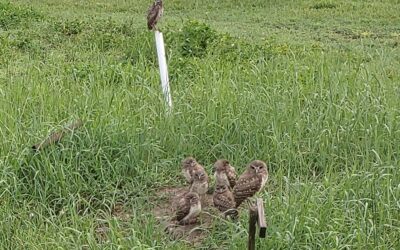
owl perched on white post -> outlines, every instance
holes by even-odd
[[[156,25],[157,23],[161,18],[163,14],[163,4],[162,0],[155,0],[155,1],[150,7],[148,11],[147,20],[147,25],[149,30],[157,30]]]

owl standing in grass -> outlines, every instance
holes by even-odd
[[[192,183],[194,179],[194,173],[199,171],[205,173],[206,176],[207,174],[202,165],[201,165],[192,157],[186,157],[182,162],[182,173],[189,184],[193,184]],[[207,178],[208,180],[208,175]]]
[[[178,222],[179,225],[186,225],[195,223],[201,211],[201,204],[200,199],[198,194],[193,192],[188,192],[179,200],[177,205],[176,212],[176,218],[175,218]]]
[[[222,159],[219,160],[214,163],[214,171],[215,171],[214,175],[215,179],[218,184],[223,184],[227,185],[231,189],[235,186],[236,182],[237,175],[235,170],[233,166],[230,165],[229,161]]]
[[[193,177],[193,181],[190,187],[190,191],[193,192],[195,192],[201,196],[205,195],[207,193],[208,189],[208,177],[207,173],[203,170],[200,169],[195,171]]]
[[[226,184],[218,183],[217,182],[214,192],[213,196],[213,200],[214,206],[226,216],[237,217],[238,213],[238,212],[235,208],[235,200],[233,195],[230,189]]]
[[[268,173],[267,166],[264,162],[259,160],[255,160],[248,165],[246,170],[239,178],[234,187],[233,192],[236,204],[236,207],[239,207],[242,202],[247,199],[251,197],[261,190],[265,185],[268,179]]]
[[[148,12],[147,19],[147,23],[148,29],[153,31],[158,30],[156,26],[157,23],[161,18],[163,14],[163,4],[162,0],[155,0],[155,1],[149,9]]]

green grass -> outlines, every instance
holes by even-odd
[[[190,249],[190,243],[168,240],[151,212],[154,192],[159,187],[183,185],[178,164],[185,155],[193,155],[210,170],[216,158],[228,158],[241,173],[247,163],[256,158],[269,162],[270,180],[263,194],[268,224],[267,238],[257,240],[258,249],[400,249],[400,46],[400,2],[395,0],[373,1],[189,1],[175,0],[165,1],[165,16],[160,26],[165,35],[174,108],[171,116],[165,115],[159,80],[153,34],[145,30],[145,13],[150,1],[125,1],[18,0],[11,3],[0,2],[0,249],[108,248],[124,248]],[[247,215],[244,211],[238,225],[216,221],[207,238],[198,247],[207,248],[246,249]],[[78,117],[86,121],[83,128],[39,154],[32,154],[31,147],[53,130]],[[130,217],[126,220],[111,215],[115,203],[122,203]],[[102,242],[95,230],[100,227],[110,228]]]

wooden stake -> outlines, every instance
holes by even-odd
[[[74,130],[82,126],[83,124],[83,122],[79,119],[69,125],[65,128],[59,131],[54,132],[47,137],[46,139],[39,143],[32,146],[33,150],[38,151],[52,144],[59,142],[65,134],[66,133]]]
[[[249,210],[249,216],[250,214],[249,223],[249,232],[248,245],[248,249],[251,250],[255,250],[255,244],[256,226],[258,214],[257,213],[257,209],[253,207],[252,206]]]
[[[165,48],[164,43],[163,34],[157,30],[155,32],[155,36],[157,51],[159,66],[161,82],[162,89],[164,96],[165,101],[168,108],[168,111],[172,110],[172,101],[170,89],[167,65],[165,53]]]
[[[267,227],[265,218],[265,214],[264,210],[263,201],[261,198],[257,198],[255,206],[251,206],[249,210],[249,228],[248,249],[251,250],[255,250],[255,245],[256,225],[260,226],[259,227],[259,237],[261,238],[265,238],[266,236],[266,227]]]
[[[265,214],[264,210],[263,201],[261,198],[257,198],[257,203],[258,221],[258,225],[260,229],[259,230],[259,237],[261,238],[265,238],[266,236],[266,227],[267,227],[266,223]]]

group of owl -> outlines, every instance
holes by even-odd
[[[226,216],[230,215],[234,216],[238,213],[237,209],[246,199],[251,197],[262,189],[268,180],[268,173],[267,166],[263,161],[257,160],[250,163],[243,174],[238,178],[234,167],[226,160],[221,159],[215,162],[214,167],[215,186],[213,196],[213,205]],[[205,202],[205,196],[209,189],[209,177],[203,166],[196,161],[193,157],[188,157],[182,161],[182,173],[190,186],[189,190],[178,202],[176,209],[176,215],[175,219],[182,225],[191,224],[196,222],[199,215]]]

